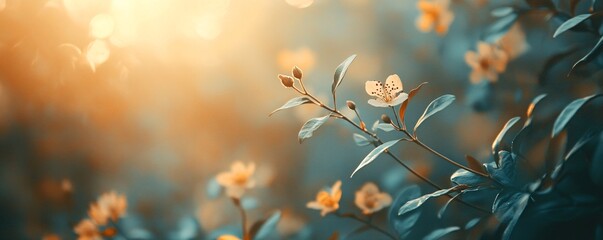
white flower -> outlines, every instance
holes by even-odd
[[[367,81],[365,85],[365,89],[367,93],[371,96],[378,97],[375,99],[371,99],[367,102],[371,105],[377,107],[386,107],[395,106],[400,104],[408,98],[408,94],[403,92],[403,85],[398,75],[394,74],[387,77],[385,84],[379,81]]]

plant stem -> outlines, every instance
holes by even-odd
[[[398,117],[398,114],[396,112],[394,107],[392,106],[391,108],[394,116],[395,116],[396,121],[398,125],[398,126],[402,127],[402,125]]]
[[[385,230],[373,224],[367,220],[365,220],[351,213],[344,213],[344,214],[337,212],[335,212],[335,215],[342,218],[348,218],[353,219],[364,224],[369,227],[387,236],[392,239],[396,240],[397,238],[393,235]]]
[[[240,202],[240,199],[234,198],[235,197],[231,198],[235,206],[239,209],[242,219],[242,228],[243,240],[250,240],[250,238],[246,230],[247,221],[246,214],[246,213]]]
[[[298,89],[294,87],[295,90],[301,94],[308,97],[312,100],[319,106],[337,115],[336,117],[340,118],[346,121],[361,131],[370,136],[379,144],[383,144],[383,142],[378,136],[378,135],[369,131],[365,128],[363,128],[353,121],[342,114],[338,111],[324,104],[309,93],[307,92],[303,92]],[[411,168],[406,164],[400,160],[397,156],[386,150],[385,153],[387,154],[403,167],[409,171],[409,172],[438,190],[444,189],[434,182],[423,176]],[[455,201],[456,201],[470,207],[482,212],[489,214],[491,213],[490,211],[466,202],[460,199],[456,198]],[[418,141],[419,140],[412,136],[405,130],[402,130],[414,141]],[[454,197],[449,194],[445,194],[450,198]]]
[[[490,176],[486,174],[480,172],[467,167],[454,161],[449,158],[438,152],[426,145],[418,139],[419,138],[414,137],[413,142],[420,146],[426,150],[434,154],[452,164],[458,167],[470,172],[486,178],[490,178]]]

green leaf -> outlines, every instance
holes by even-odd
[[[595,46],[583,57],[576,62],[572,67],[568,75],[570,75],[573,70],[579,66],[585,64],[589,63],[591,61],[600,54],[601,50],[603,50],[603,37],[601,37]]]
[[[430,194],[427,194],[415,199],[411,200],[407,202],[401,207],[400,207],[398,211],[398,215],[401,215],[411,211],[419,207],[425,203],[428,199],[435,197],[437,197],[448,194],[448,193],[465,189],[469,186],[465,185],[458,185],[447,189],[442,189],[437,191]]]
[[[486,30],[484,36],[485,34],[484,40],[487,42],[493,43],[497,41],[508,32],[508,31],[516,21],[519,15],[516,12],[509,14],[499,19],[493,24],[489,26]]]
[[[421,214],[419,210],[415,211],[411,214],[407,214],[402,216],[398,216],[397,212],[400,207],[409,200],[417,198],[421,196],[420,189],[417,185],[411,185],[411,186],[404,188],[397,196],[389,210],[388,215],[388,220],[391,226],[396,232],[400,239],[405,239],[408,235],[413,229],[414,224],[415,225]]]
[[[579,48],[575,46],[572,46],[560,52],[556,53],[552,55],[546,60],[541,69],[538,75],[538,82],[541,86],[546,84],[548,79],[552,79],[548,77],[550,70],[569,56],[575,53]]]
[[[494,141],[493,141],[491,149],[494,156],[498,152],[500,143],[506,134],[509,129],[518,121],[520,120],[520,117],[515,117],[513,118],[512,118],[504,125],[502,129],[498,134]]]
[[[526,112],[526,115],[528,119],[531,119],[532,115],[537,104],[548,95],[546,94],[541,94],[539,95],[533,99],[528,108]]]
[[[451,226],[453,227],[450,227],[439,229],[433,231],[429,234],[422,239],[424,240],[434,240],[439,239],[450,233],[460,230],[460,227],[456,226]]]
[[[503,17],[511,14],[515,12],[515,9],[512,7],[506,6],[508,7],[503,7],[497,8],[491,11],[491,15],[494,17]]]
[[[257,228],[257,232],[252,232],[250,229],[250,234],[253,240],[254,239],[255,240],[268,239],[271,234],[271,233],[275,232],[276,228],[281,216],[281,212],[277,211],[264,221],[258,221],[261,222]],[[254,229],[253,227],[252,230]]]
[[[592,100],[603,95],[599,94],[596,94],[581,98],[573,101],[565,107],[556,119],[554,123],[551,138],[552,138],[559,134],[566,126],[580,108],[587,103]]]
[[[329,119],[330,115],[328,115],[323,117],[313,118],[307,121],[302,127],[298,134],[298,139],[301,144],[304,140],[309,138],[313,136],[313,132],[315,131]]]
[[[292,99],[291,99],[282,106],[270,113],[269,116],[270,116],[279,111],[287,109],[301,105],[311,103],[313,101],[306,97],[297,97]]]
[[[408,97],[402,104],[399,110],[399,115],[401,123],[402,121],[403,123],[405,119],[405,115],[408,104],[410,101],[418,92],[423,85],[427,84],[427,82],[423,82],[418,86],[410,91],[408,95]]]
[[[354,54],[349,57],[345,60],[336,68],[334,76],[334,80],[332,86],[332,92],[334,100],[335,100],[335,98],[336,88],[340,85],[344,78],[348,68],[354,59],[355,59],[356,55]]]
[[[590,176],[594,183],[599,185],[599,186],[603,185],[603,172],[603,134],[602,132],[599,136],[599,141],[593,155],[591,164],[590,169]]]
[[[367,138],[362,135],[355,133],[353,135],[354,142],[355,142],[357,146],[365,146],[371,144],[371,141],[367,139]]]
[[[414,131],[428,118],[447,107],[449,105],[455,100],[455,96],[453,95],[448,94],[439,97],[431,102],[425,110],[423,114],[419,119],[416,124],[414,128]]]
[[[452,202],[458,197],[462,195],[462,192],[461,192],[448,200],[440,209],[437,214],[437,216],[440,220],[441,219],[443,215],[447,208],[450,204]]]
[[[361,162],[351,175],[350,178],[359,170],[369,164],[377,158],[378,156],[389,148],[397,143],[403,139],[397,139],[399,140],[394,140],[387,142],[384,143],[378,146],[369,153]]]
[[[459,169],[453,173],[450,178],[451,182],[457,185],[466,184],[464,185],[475,186],[482,185],[491,181],[487,178],[483,177],[476,174],[463,169]]]
[[[557,28],[553,36],[553,38],[557,37],[558,35],[567,31],[575,27],[584,21],[592,16],[592,14],[582,14],[574,17],[566,21]]]
[[[477,225],[480,222],[481,218],[474,218],[467,222],[464,228],[465,230],[470,229]]]
[[[595,137],[597,136],[594,131],[589,131],[581,136],[578,140],[573,146],[569,152],[565,155],[564,160],[568,160],[574,154]]]
[[[511,204],[511,208],[506,214],[511,220],[505,229],[503,233],[503,235],[502,239],[506,240],[511,239],[511,235],[515,226],[528,203],[529,198],[530,198],[529,194],[520,194],[518,198],[517,197],[514,203],[505,203],[507,204]]]
[[[499,159],[500,167],[496,167],[496,165],[492,163],[486,164],[486,169],[493,179],[505,186],[513,186],[515,181],[516,171],[516,162],[517,156],[511,152],[505,151],[499,151],[498,155]]]
[[[377,123],[377,124],[373,126],[373,131],[377,130],[381,130],[385,132],[389,132],[395,130],[395,129],[391,124],[383,123]]]

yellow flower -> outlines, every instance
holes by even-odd
[[[227,195],[233,198],[240,198],[244,194],[245,190],[251,188],[255,186],[255,180],[251,178],[255,170],[255,163],[249,163],[246,167],[242,162],[238,161],[231,165],[230,171],[221,173],[217,175],[216,179],[218,183],[222,186],[226,188]]]
[[[88,219],[84,219],[77,224],[74,229],[75,232],[78,236],[78,240],[98,240],[102,239],[102,238],[98,229],[96,225],[93,221]]]
[[[477,83],[484,79],[494,82],[498,80],[498,74],[504,72],[508,61],[508,57],[506,53],[493,44],[489,44],[484,42],[478,42],[478,52],[468,51],[465,55],[465,60],[468,65],[473,69],[470,75],[470,79],[472,83]]]
[[[321,216],[324,216],[329,213],[335,211],[339,208],[339,202],[341,198],[342,194],[341,187],[341,181],[339,180],[334,183],[334,184],[330,189],[330,191],[321,190],[316,196],[316,201],[308,202],[306,206],[312,209],[321,210]]]
[[[365,89],[367,93],[371,96],[378,97],[375,99],[371,99],[367,102],[371,105],[377,107],[384,107],[395,106],[400,104],[408,98],[408,94],[403,92],[403,85],[398,75],[394,74],[387,77],[385,85],[379,81],[367,81],[365,84]]]
[[[392,204],[392,199],[390,195],[384,192],[380,192],[378,188],[374,183],[368,182],[362,186],[360,190],[355,193],[355,203],[357,207],[361,209],[363,214],[368,215],[378,211]]]
[[[217,240],[241,240],[241,239],[233,235],[222,235],[218,237]]]
[[[448,29],[454,18],[454,14],[449,9],[450,0],[420,0],[417,4],[417,8],[420,10],[421,14],[416,20],[416,25],[419,30],[423,32],[429,32],[434,29],[436,33],[440,35],[444,35],[447,33]]]
[[[91,204],[88,213],[89,216],[96,224],[103,225],[107,224],[108,219],[110,218],[114,221],[116,221],[125,214],[127,206],[127,201],[125,195],[119,195],[115,192],[111,192],[102,194],[98,199],[96,203]]]

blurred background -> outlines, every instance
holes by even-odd
[[[280,73],[289,74],[293,66],[301,67],[309,90],[326,102],[330,102],[330,88],[335,67],[349,55],[358,54],[337,93],[342,110],[346,99],[354,100],[365,121],[371,125],[385,111],[369,106],[363,84],[369,80],[384,80],[389,74],[399,74],[407,91],[424,82],[429,82],[409,107],[408,121],[413,124],[431,100],[443,94],[455,94],[458,101],[423,125],[419,134],[425,143],[453,158],[460,159],[467,153],[485,162],[489,157],[491,143],[504,123],[513,116],[522,116],[533,97],[544,92],[560,96],[561,101],[595,92],[598,84],[578,72],[571,86],[565,77],[569,66],[581,56],[572,56],[560,67],[551,69],[546,82],[539,79],[539,71],[545,59],[577,39],[591,42],[590,36],[563,36],[553,41],[551,36],[555,28],[544,21],[545,16],[532,15],[517,25],[511,44],[522,51],[508,65],[497,81],[472,84],[468,77],[471,69],[463,59],[468,50],[474,51],[485,27],[494,21],[489,11],[514,1],[458,0],[451,2],[454,20],[445,36],[419,31],[414,22],[420,13],[412,1],[328,0],[177,0],[0,0],[0,213],[0,235],[9,239],[37,239],[50,236],[74,239],[73,225],[86,216],[87,207],[102,193],[113,190],[128,196],[128,213],[122,221],[132,239],[169,239],[214,238],[220,234],[239,232],[240,220],[232,203],[222,194],[213,179],[237,160],[256,163],[258,184],[242,201],[254,220],[278,208],[284,212],[278,227],[280,239],[325,239],[335,231],[349,233],[358,223],[329,216],[324,218],[304,206],[322,187],[343,179],[342,210],[356,212],[353,202],[354,192],[365,182],[372,181],[394,197],[402,188],[417,180],[387,158],[379,159],[350,179],[349,175],[371,147],[355,147],[352,137],[354,130],[342,122],[330,121],[300,146],[296,133],[307,119],[326,114],[315,107],[306,105],[268,117],[269,113],[297,94],[282,87],[276,76]],[[396,153],[420,172],[444,185],[455,168],[414,146],[401,144]],[[435,228],[468,220],[472,212],[453,204],[445,217],[447,224],[426,214],[410,236],[423,236]],[[386,224],[384,212],[374,218],[377,223]],[[375,233],[368,231],[356,239],[365,239]],[[385,139],[395,137],[387,132]],[[421,184],[425,191],[433,190]]]

